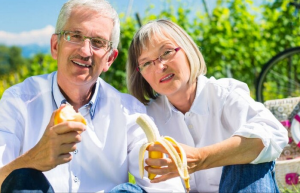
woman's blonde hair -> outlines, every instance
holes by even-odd
[[[148,23],[141,27],[134,37],[129,48],[128,54],[128,58],[126,67],[127,77],[127,86],[130,93],[143,103],[146,104],[148,103],[150,99],[154,99],[157,97],[157,93],[153,90],[149,83],[144,79],[140,72],[137,71],[138,63],[138,59],[141,54],[143,49],[145,49],[147,44],[151,42],[151,39],[159,37],[164,37],[174,41],[177,45],[178,44],[185,53],[189,62],[191,73],[189,83],[191,83],[195,81],[199,75],[206,73],[206,67],[204,59],[196,44],[191,38],[183,29],[173,22],[163,19],[159,19]]]

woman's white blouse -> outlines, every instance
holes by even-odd
[[[183,114],[170,104],[165,96],[160,96],[155,100],[151,101],[147,108],[147,112],[155,121],[162,136],[170,136],[179,142],[194,147],[202,147],[214,144],[236,135],[248,138],[260,138],[265,146],[257,158],[250,163],[254,164],[272,161],[279,157],[283,148],[287,145],[288,141],[287,131],[281,124],[264,105],[253,100],[250,96],[249,90],[246,84],[236,80],[227,78],[217,80],[213,78],[208,79],[206,76],[199,76],[197,82],[197,87],[196,96],[191,108],[187,113]],[[190,176],[191,190],[198,192],[217,192],[219,187],[219,182],[221,177],[222,167],[198,171]]]

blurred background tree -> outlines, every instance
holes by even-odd
[[[125,17],[125,14],[120,14],[121,22],[121,35],[119,47],[119,56],[108,72],[102,74],[101,77],[122,92],[127,92],[126,83],[126,68],[127,50],[136,31],[139,29],[140,25],[154,19],[164,18],[172,20],[185,29],[195,41],[204,56],[208,68],[207,77],[213,76],[217,78],[232,77],[247,83],[250,88],[252,97],[254,97],[255,86],[255,82],[261,70],[262,66],[278,52],[291,47],[300,46],[300,30],[299,16],[295,16],[295,7],[289,5],[290,0],[280,0],[264,1],[259,7],[255,7],[252,0],[218,0],[216,6],[211,13],[205,12],[199,12],[195,15],[191,15],[191,9],[184,1],[180,1],[181,6],[175,9],[170,0],[166,5],[162,11],[158,14],[153,14],[155,7],[150,5],[143,18],[135,17]],[[37,54],[31,58],[22,58],[20,48],[12,47],[0,46],[0,98],[5,90],[10,86],[22,81],[26,78],[33,75],[48,73],[56,70],[56,62],[50,55],[44,54]]]
[[[24,58],[22,56],[22,52],[21,48],[15,46],[9,47],[3,46],[5,45],[0,45],[0,76],[12,72],[17,71],[22,64],[26,63]]]

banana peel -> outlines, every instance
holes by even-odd
[[[155,124],[149,116],[143,114],[138,117],[136,121],[138,125],[142,128],[146,135],[148,142],[148,143],[143,144],[141,148],[140,147],[139,158],[139,170],[141,178],[143,178],[144,174],[144,156],[145,152],[149,145],[156,144],[160,144],[165,148],[177,167],[178,172],[181,178],[183,179],[187,192],[189,192],[190,188],[189,179],[189,175],[187,167],[187,162],[186,155],[182,147],[172,138],[168,136],[162,137],[160,136],[157,128]],[[148,155],[149,158],[163,158],[163,153],[156,151],[150,151]],[[148,173],[148,178],[151,180],[155,178],[157,174]],[[150,166],[154,168],[159,168],[159,166]],[[179,151],[178,153],[175,147],[177,147]]]

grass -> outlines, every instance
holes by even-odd
[[[289,189],[287,188],[280,188],[280,192],[283,193],[300,193],[300,191],[299,187],[297,187],[293,185],[293,187]]]

